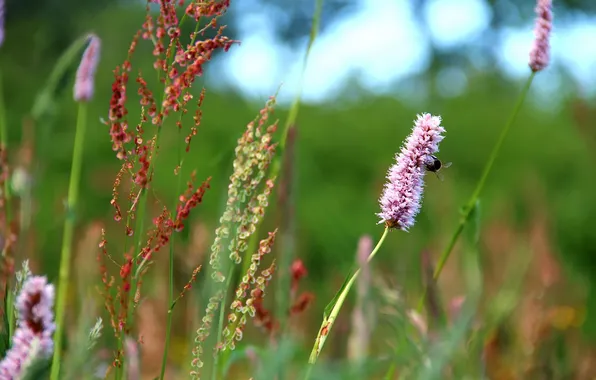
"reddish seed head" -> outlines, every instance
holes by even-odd
[[[309,307],[312,303],[315,297],[313,293],[307,292],[306,292],[301,294],[291,307],[290,312],[291,315],[295,315],[301,313]]]
[[[307,270],[303,263],[301,259],[297,259],[292,263],[291,268],[291,272],[292,280],[291,289],[296,290],[298,286],[300,280],[308,274]]]

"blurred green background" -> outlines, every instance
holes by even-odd
[[[315,336],[323,307],[337,289],[354,258],[358,239],[366,233],[377,239],[383,231],[375,215],[386,172],[419,112],[442,115],[446,135],[439,157],[454,164],[442,172],[445,181],[427,175],[424,203],[415,227],[409,233],[392,232],[373,267],[397,288],[408,302],[415,303],[420,293],[420,253],[427,249],[435,258],[446,244],[458,221],[459,209],[469,198],[489,153],[511,111],[524,79],[509,76],[497,63],[502,58],[490,46],[498,41],[499,31],[533,22],[532,0],[519,5],[501,0],[482,3],[492,11],[483,46],[466,43],[463,47],[447,50],[433,44],[427,69],[388,84],[390,89],[377,94],[354,79],[346,80],[332,99],[302,104],[297,122],[294,204],[296,221],[296,255],[305,262],[309,275],[303,287],[316,294],[316,302],[304,316],[303,340],[308,343]],[[537,76],[534,86],[502,150],[482,196],[482,223],[481,254],[488,293],[507,281],[506,267],[517,254],[533,255],[532,268],[542,280],[536,287],[552,295],[552,305],[567,304],[588,312],[582,332],[596,334],[596,324],[589,311],[596,310],[596,296],[591,292],[596,283],[596,174],[596,108],[592,90],[574,76],[573,57],[565,57],[569,65],[555,65]],[[119,163],[111,149],[108,127],[99,121],[107,117],[113,69],[124,60],[131,38],[144,20],[144,6],[141,2],[47,1],[28,2],[8,1],[6,7],[6,38],[0,54],[10,139],[10,162],[13,170],[22,167],[32,177],[32,190],[31,205],[32,225],[23,255],[30,255],[36,270],[56,279],[77,109],[71,93],[75,66],[61,78],[49,111],[36,121],[31,115],[38,93],[43,89],[60,55],[80,36],[93,30],[102,40],[101,60],[96,80],[96,94],[90,106],[83,175],[79,241],[87,227],[96,221],[105,225],[114,248],[122,228],[113,223],[113,210],[109,204]],[[264,96],[250,96],[233,86],[225,72],[226,53],[217,56],[195,87],[197,97],[203,84],[207,89],[202,124],[183,165],[184,179],[196,168],[198,181],[213,175],[212,185],[202,205],[191,213],[192,223],[207,226],[209,247],[225,196],[236,140],[266,101]],[[153,184],[152,206],[157,212],[160,200],[169,205],[175,196],[174,170],[180,136],[174,123],[167,123]],[[254,1],[254,6],[279,12],[282,7],[289,21],[283,29],[275,29],[281,42],[301,52],[303,39],[308,31],[313,4],[297,7]],[[595,18],[593,1],[556,2],[563,30],[578,19]],[[325,3],[322,36],[355,7],[355,3],[337,0]],[[447,97],[440,81],[447,67],[462,70],[466,78],[465,91]],[[466,249],[459,244],[442,285],[447,298],[466,291],[458,281],[458,254]],[[149,44],[141,44],[133,61],[133,73],[140,69],[157,92]],[[227,18],[230,36],[242,40],[241,12],[247,5],[232,4],[232,12]],[[132,77],[128,105],[132,125],[139,111]],[[184,231],[179,245],[181,268],[192,233]],[[273,199],[264,228],[274,229],[278,207]],[[287,115],[288,103],[283,101],[274,114],[283,123]],[[475,66],[469,52],[480,52],[488,64]],[[185,284],[189,269],[181,269],[179,284]],[[286,100],[293,96],[293,87],[282,87]],[[421,10],[431,2],[413,2]],[[423,30],[428,26],[424,19],[416,20]],[[231,50],[247,48],[242,43]],[[182,123],[192,122],[190,114]]]

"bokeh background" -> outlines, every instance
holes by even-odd
[[[323,307],[331,299],[354,260],[358,239],[365,234],[377,239],[383,231],[375,215],[384,176],[418,112],[441,114],[447,132],[439,157],[454,164],[442,172],[444,181],[428,175],[424,203],[416,225],[409,233],[392,232],[372,268],[386,289],[393,289],[406,304],[415,305],[421,291],[420,256],[426,251],[435,259],[447,243],[459,219],[459,209],[470,196],[500,130],[507,119],[528,73],[527,60],[533,37],[534,1],[478,0],[325,0],[320,30],[302,81],[301,72],[315,1],[273,0],[234,1],[226,20],[228,34],[242,43],[215,57],[194,91],[207,87],[201,127],[183,167],[186,175],[196,168],[198,180],[213,175],[212,187],[200,208],[192,213],[192,223],[177,243],[177,280],[180,288],[209,249],[224,199],[236,140],[264,103],[280,86],[276,116],[284,122],[290,102],[302,87],[303,100],[296,126],[293,196],[296,256],[303,260],[309,274],[302,287],[316,295],[315,303],[295,322],[296,337],[307,353],[318,328]],[[592,0],[555,0],[555,23],[552,41],[552,65],[536,77],[524,107],[507,139],[481,198],[480,257],[486,302],[510,281],[511,269],[528,262],[527,273],[517,289],[521,296],[508,323],[515,333],[511,350],[532,357],[544,337],[533,330],[540,325],[558,338],[545,357],[562,361],[553,378],[589,379],[596,375],[596,322],[596,228],[596,3]],[[34,107],[60,55],[81,35],[94,31],[102,40],[101,58],[96,81],[96,94],[90,106],[75,268],[76,277],[94,276],[96,249],[102,226],[116,248],[119,234],[109,202],[119,163],[111,149],[109,130],[100,120],[107,117],[113,69],[125,58],[130,41],[144,20],[145,8],[143,1],[106,0],[20,1],[6,1],[6,34],[0,53],[11,150],[10,158],[25,224],[20,255],[31,259],[33,269],[56,279],[76,115],[71,93],[75,66],[60,81],[44,115],[34,115]],[[153,374],[151,354],[160,358],[165,312],[166,260],[154,267],[150,297],[139,314],[146,342],[143,352],[146,373]],[[154,212],[175,197],[176,127],[170,123],[164,137],[151,197]],[[467,246],[459,243],[438,287],[445,300],[467,294],[461,257]],[[325,356],[344,357],[351,316],[347,307]],[[174,355],[185,355],[187,333],[194,330],[192,305],[179,314]],[[141,45],[132,64],[148,78],[152,76],[150,46]],[[264,228],[274,228],[279,207],[273,199]],[[73,293],[71,318],[75,320],[82,299]],[[377,336],[373,349],[383,353],[385,338]],[[130,101],[130,115],[138,114],[139,108]],[[376,321],[380,332],[386,322]]]

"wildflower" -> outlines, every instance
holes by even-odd
[[[4,0],[0,0],[0,47],[3,44],[5,36],[4,37],[5,32],[4,28],[5,16],[5,2]]]
[[[552,29],[553,14],[552,13],[552,0],[538,0],[535,10],[537,15],[534,32],[535,38],[530,54],[529,66],[534,73],[542,70],[548,66],[550,56],[549,52],[550,48],[549,43],[550,34]]]
[[[97,66],[99,60],[100,46],[100,39],[95,35],[91,34],[89,37],[89,43],[84,53],[77,71],[74,89],[74,100],[78,102],[83,101],[88,101],[92,98],[94,90],[94,79]]]
[[[377,214],[381,219],[380,223],[384,223],[391,228],[396,228],[406,231],[414,224],[416,216],[420,209],[424,182],[425,166],[432,159],[432,155],[438,151],[438,144],[445,137],[441,134],[446,131],[440,124],[442,118],[426,113],[418,116],[412,131],[401,151],[396,157],[396,163],[389,170],[387,176],[388,181],[385,186],[380,201],[381,212]]]
[[[21,377],[23,371],[31,361],[39,356],[49,357],[53,350],[52,334],[55,328],[52,309],[54,301],[54,286],[47,283],[46,277],[38,276],[31,276],[26,280],[16,301],[16,307],[18,311],[18,326],[12,339],[12,346],[0,364],[0,379],[13,379]]]

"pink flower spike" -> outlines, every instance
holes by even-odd
[[[83,55],[76,74],[74,89],[74,100],[78,102],[82,101],[87,102],[92,98],[94,91],[94,79],[99,59],[100,49],[100,40],[96,35],[92,34],[89,37],[89,43]]]
[[[0,379],[15,379],[20,378],[25,368],[30,364],[32,360],[40,356],[49,357],[53,351],[53,343],[52,336],[55,329],[53,312],[54,296],[54,286],[47,283],[46,277],[38,276],[31,276],[25,281],[16,301],[16,308],[18,312],[17,328],[12,338],[12,346],[0,364]]]
[[[5,38],[5,25],[4,27],[5,21],[5,2],[4,0],[0,0],[0,46],[2,46]]]
[[[414,225],[416,216],[420,210],[424,183],[425,166],[432,160],[432,156],[439,150],[438,145],[443,139],[445,130],[441,125],[441,118],[426,113],[418,116],[412,131],[401,151],[396,157],[396,163],[389,170],[387,176],[388,181],[385,185],[380,201],[381,212],[377,215],[381,218],[380,223],[385,223],[387,227],[400,229],[406,231]]]
[[[537,0],[535,11],[537,15],[534,32],[535,38],[530,53],[529,66],[534,73],[542,70],[548,66],[550,58],[550,48],[549,41],[552,28],[553,15],[552,10],[552,0]]]

